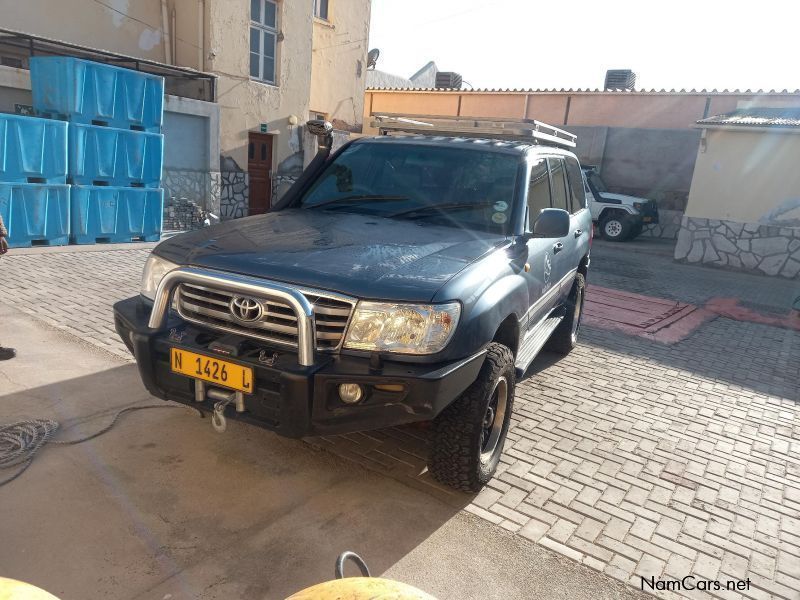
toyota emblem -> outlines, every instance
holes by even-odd
[[[252,322],[257,321],[263,317],[263,305],[257,300],[251,297],[239,296],[234,296],[231,301],[229,307],[230,312],[235,319],[244,322]]]

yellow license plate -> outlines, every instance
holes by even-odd
[[[228,361],[175,348],[171,348],[171,370],[176,373],[199,379],[221,386],[248,393],[253,393],[253,370],[249,368]]]
[[[643,222],[650,222],[652,221],[652,217],[643,217]]]

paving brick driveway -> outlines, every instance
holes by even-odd
[[[742,592],[683,592],[689,598],[800,598],[800,333],[789,329],[717,317],[677,344],[667,345],[602,329],[584,328],[582,345],[564,360],[543,353],[518,387],[514,421],[499,476],[474,499],[437,486],[424,469],[428,433],[423,428],[406,428],[312,440],[316,445],[441,497],[522,536],[640,588],[640,575],[666,579],[689,575],[720,581],[750,577],[750,589]],[[135,293],[147,251],[139,248],[96,252],[80,251],[15,253],[0,259],[0,300],[122,357],[127,353],[114,335],[110,315],[111,303]],[[799,283],[673,264],[669,258],[596,243],[590,282],[601,286],[701,305],[713,297],[738,298],[744,306],[767,313],[784,314],[800,294]]]

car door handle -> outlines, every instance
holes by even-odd
[[[556,254],[560,252],[564,247],[563,243],[559,242],[553,246],[553,253]]]
[[[577,229],[574,233],[574,237],[577,238],[581,236],[583,232],[581,229]]]

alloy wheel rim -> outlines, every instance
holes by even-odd
[[[508,382],[505,376],[500,376],[496,382],[490,397],[490,401],[483,419],[482,426],[480,444],[481,452],[480,457],[482,462],[486,463],[491,459],[497,449],[504,425],[508,401]]]
[[[611,237],[616,237],[620,235],[622,230],[622,226],[620,222],[616,220],[611,220],[605,223],[605,233]]]

